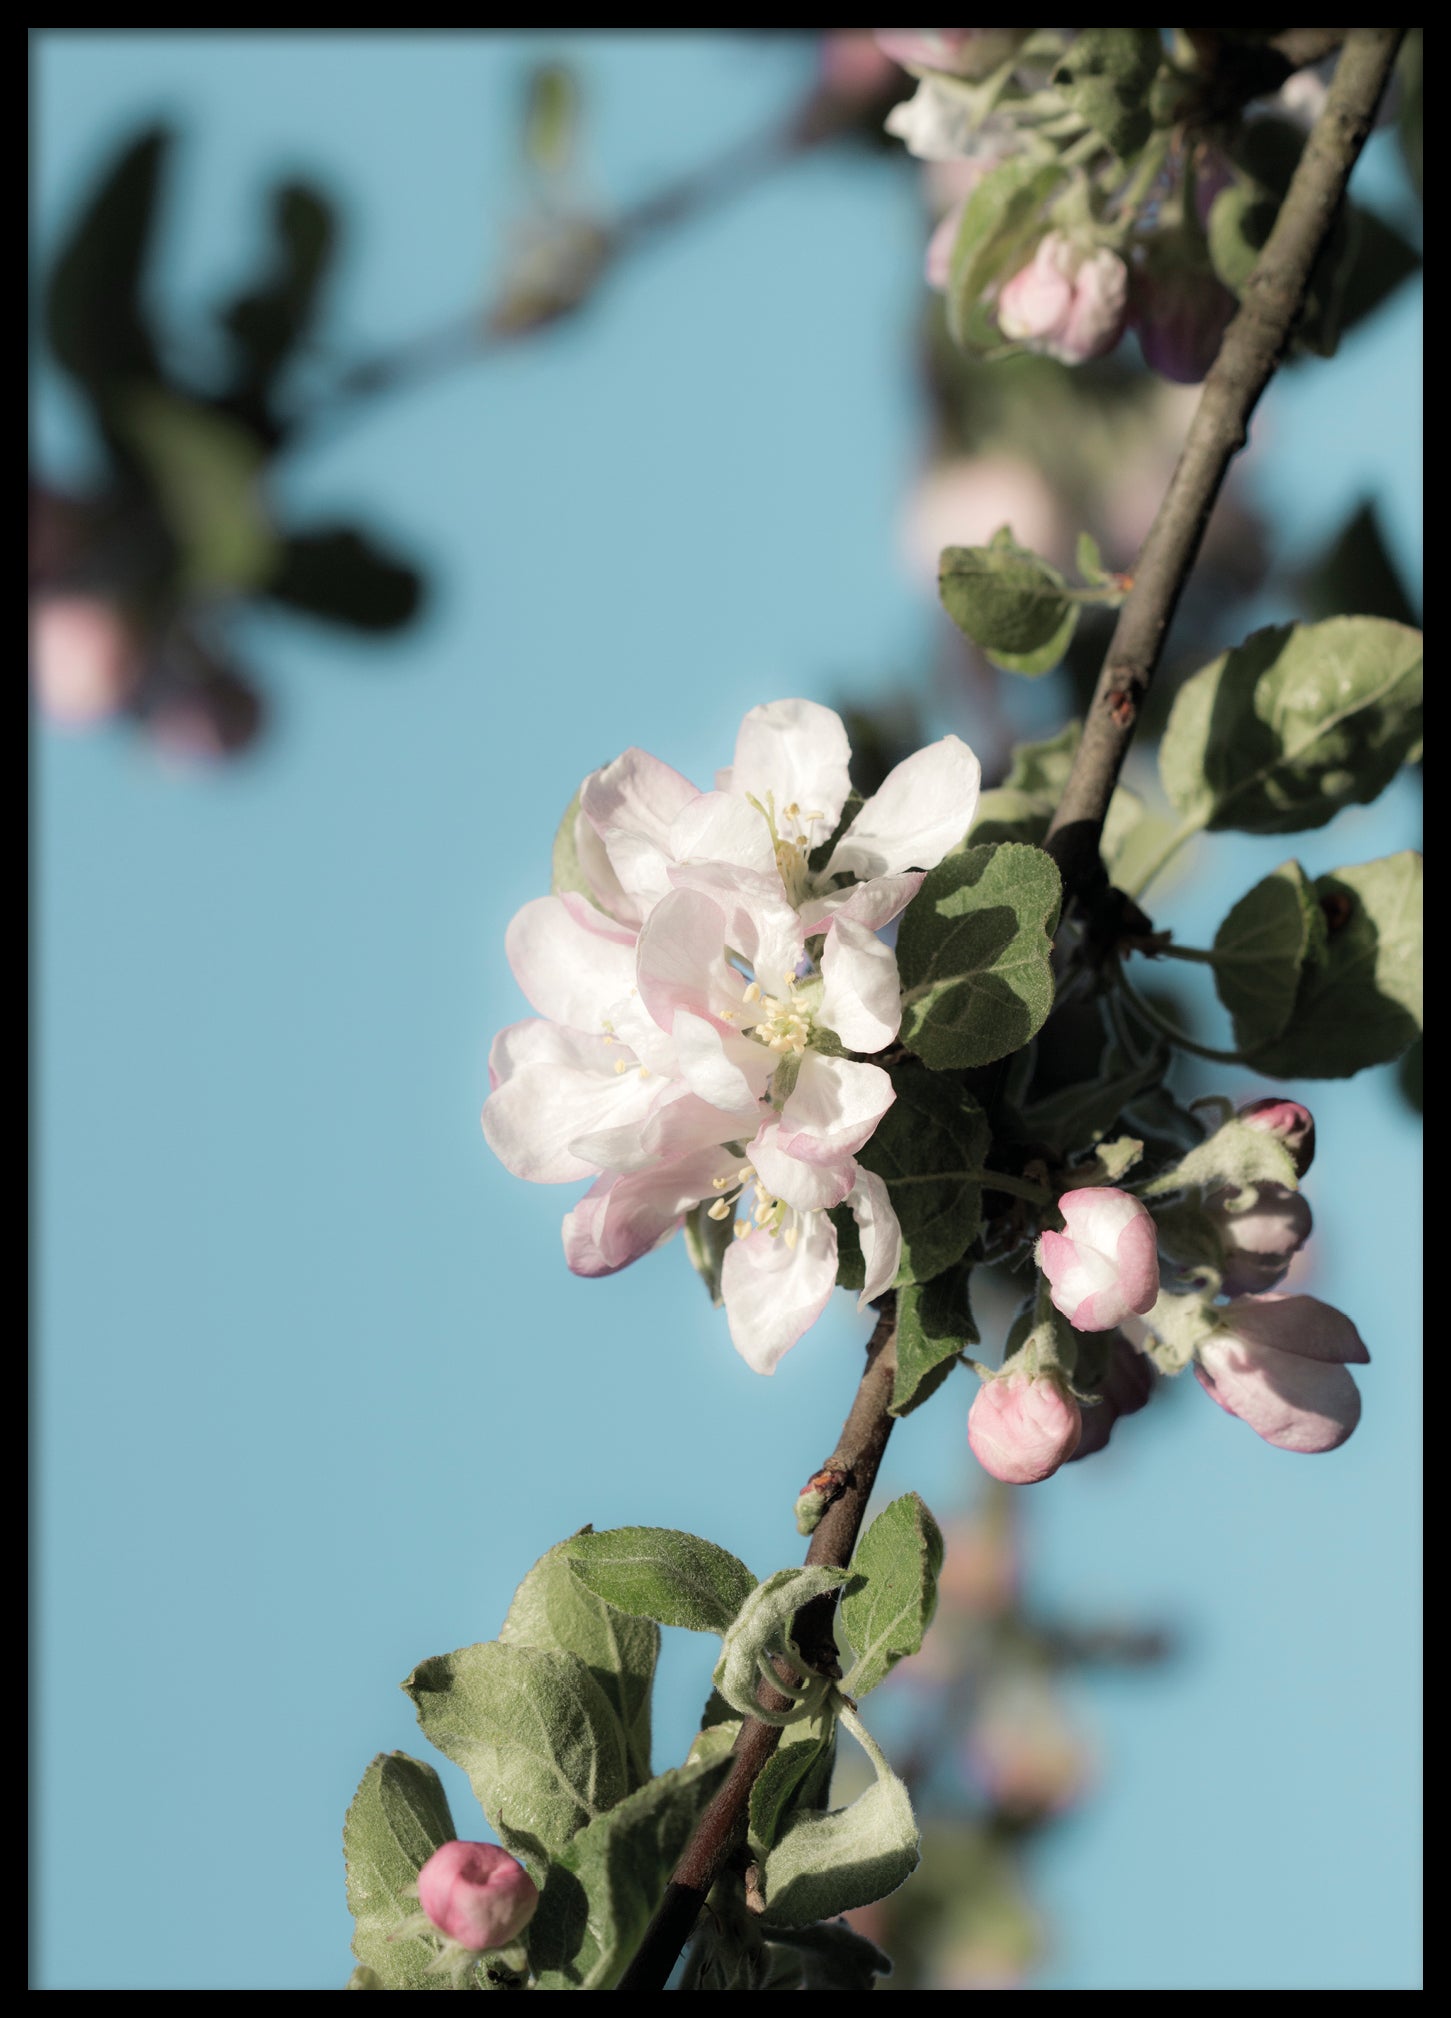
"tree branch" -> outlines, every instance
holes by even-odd
[[[734,1744],[730,1772],[696,1825],[636,1954],[617,1987],[621,1990],[662,1991],[711,1889],[744,1839],[751,1789],[779,1742],[782,1728],[748,1718]],[[846,1566],[850,1561],[894,1419],[888,1413],[896,1367],[896,1298],[889,1292],[867,1349],[867,1364],[833,1456],[824,1468],[838,1474],[843,1486],[815,1528],[806,1555],[806,1564]],[[830,1627],[837,1594],[830,1592],[804,1606],[794,1622],[794,1638],[808,1657],[824,1662],[835,1653]],[[780,1712],[791,1708],[791,1699],[762,1684],[758,1696],[764,1707]]]
[[[1065,789],[1044,844],[1060,865],[1067,895],[1086,900],[1091,913],[1108,888],[1099,850],[1105,814],[1179,599],[1231,459],[1246,441],[1249,418],[1280,361],[1306,300],[1312,271],[1335,221],[1349,178],[1369,133],[1404,30],[1392,28],[1350,29],[1323,109],[1309,137],[1272,231],[1256,262],[1203,390],[1171,483],[1133,570],[1134,585],[1119,615]]]

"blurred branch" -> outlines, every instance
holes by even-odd
[[[440,327],[386,349],[348,368],[294,425],[293,440],[348,415],[364,402],[489,358],[531,334],[578,312],[593,298],[606,273],[627,255],[695,218],[730,203],[790,163],[850,130],[862,120],[863,100],[821,83],[780,123],[728,149],[624,210],[612,223],[578,217],[553,221],[492,303],[474,307]]]
[[[1134,587],[1123,605],[1087,715],[1070,776],[1044,845],[1059,863],[1068,895],[1093,900],[1108,888],[1099,850],[1104,818],[1168,630],[1230,462],[1246,441],[1249,418],[1282,357],[1306,300],[1312,269],[1334,226],[1349,178],[1372,126],[1404,29],[1362,28],[1349,31],[1331,88],[1204,387],[1172,480],[1133,570]]]
[[[710,1891],[743,1841],[752,1786],[782,1737],[781,1727],[747,1718],[735,1743],[730,1773],[696,1825],[633,1960],[617,1985],[620,1991],[663,1990]],[[867,1365],[829,1466],[841,1476],[844,1488],[828,1508],[813,1533],[805,1558],[807,1566],[849,1564],[894,1419],[888,1412],[896,1366],[896,1295],[888,1292],[867,1350]],[[805,1651],[827,1639],[835,1592],[802,1607],[793,1634]],[[764,1707],[780,1712],[791,1708],[792,1700],[762,1684],[758,1697]]]

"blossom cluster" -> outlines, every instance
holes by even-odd
[[[951,735],[905,759],[849,818],[849,744],[842,721],[830,709],[799,698],[752,708],[740,727],[732,764],[707,791],[636,747],[584,779],[569,835],[578,885],[526,904],[507,931],[509,963],[537,1016],[503,1030],[493,1045],[483,1133],[505,1166],[532,1182],[591,1184],[562,1227],[567,1265],[581,1276],[610,1275],[662,1243],[703,1203],[714,1222],[735,1221],[719,1277],[733,1343],[754,1369],[767,1374],[822,1312],[837,1278],[836,1206],[851,1210],[865,1263],[864,1304],[892,1284],[902,1239],[885,1182],[856,1159],[895,1097],[889,1074],[871,1060],[897,1038],[902,1010],[895,955],[881,935],[973,822],[981,770],[970,748]]]

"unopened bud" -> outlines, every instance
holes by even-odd
[[[1097,1186],[1066,1192],[1057,1201],[1065,1223],[1064,1232],[1045,1231],[1038,1242],[1038,1264],[1049,1283],[1053,1305],[1081,1332],[1113,1329],[1129,1314],[1142,1314],[1151,1308],[1160,1290],[1156,1229],[1146,1206],[1131,1194],[1115,1187]]]
[[[1232,1297],[1272,1290],[1285,1276],[1294,1257],[1309,1237],[1313,1224],[1310,1208],[1302,1194],[1275,1183],[1254,1186],[1254,1202],[1244,1211],[1231,1210],[1234,1190],[1217,1191],[1206,1200],[1205,1209],[1219,1236],[1224,1252],[1222,1289]]]
[[[1354,1324],[1342,1312],[1312,1297],[1271,1294],[1237,1298],[1223,1311],[1221,1325],[1198,1344],[1195,1372],[1201,1386],[1222,1409],[1246,1422],[1261,1438],[1277,1447],[1303,1453],[1322,1453],[1336,1448],[1352,1434],[1361,1414],[1361,1397],[1345,1363],[1368,1363],[1369,1355]]]
[[[1196,384],[1203,380],[1217,357],[1222,338],[1239,304],[1213,272],[1203,238],[1189,233],[1165,234],[1148,244],[1132,282],[1130,320],[1137,332],[1146,364],[1161,376],[1175,383]]]
[[[522,1866],[497,1845],[456,1840],[443,1844],[422,1866],[417,1881],[419,1904],[432,1925],[462,1948],[476,1953],[504,1947],[518,1936],[532,1919],[540,1897],[536,1886]]]
[[[973,1452],[988,1473],[1007,1484],[1033,1483],[1048,1478],[1071,1456],[1080,1438],[1082,1425],[1079,1408],[1059,1379],[1051,1374],[1037,1379],[1019,1371],[987,1378],[974,1401],[968,1416],[968,1439]]]
[[[1041,241],[1032,261],[1002,285],[997,302],[997,324],[1004,338],[1072,365],[1084,362],[1111,350],[1121,337],[1127,319],[1128,273],[1122,259],[1104,247],[1094,252],[1078,246],[1062,232],[1051,231]]]
[[[97,596],[56,594],[37,597],[30,609],[30,664],[32,681],[41,710],[55,723],[70,728],[88,727],[117,713],[137,687],[141,668],[135,637],[114,604]]]
[[[849,1481],[849,1474],[837,1467],[828,1465],[813,1475],[802,1490],[795,1503],[795,1517],[798,1533],[805,1535],[813,1533],[827,1509],[840,1497]]]
[[[1270,1095],[1239,1107],[1238,1118],[1249,1126],[1274,1134],[1284,1143],[1294,1162],[1297,1176],[1303,1177],[1312,1163],[1315,1149],[1315,1125],[1310,1113],[1302,1104]]]
[[[1072,1454],[1072,1461],[1077,1461],[1106,1447],[1117,1419],[1140,1411],[1150,1399],[1155,1379],[1152,1362],[1120,1334],[1114,1333],[1109,1342],[1109,1359],[1101,1382],[1099,1403],[1082,1411],[1082,1438]]]

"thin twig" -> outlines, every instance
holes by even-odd
[[[1306,300],[1312,269],[1334,223],[1348,180],[1371,128],[1404,29],[1356,28],[1348,33],[1323,110],[1312,129],[1272,231],[1256,262],[1204,387],[1171,483],[1132,572],[1135,583],[1121,610],[1064,792],[1044,845],[1059,863],[1067,894],[1092,902],[1108,888],[1099,852],[1104,818],[1168,630],[1231,459],[1246,441],[1249,418],[1282,357]]]
[[[744,1840],[752,1786],[781,1739],[781,1727],[747,1718],[736,1741],[729,1774],[705,1810],[675,1868],[661,1902],[618,1989],[638,1991],[663,1990],[711,1888]],[[807,1566],[849,1564],[894,1419],[888,1412],[896,1366],[895,1295],[888,1294],[867,1349],[867,1365],[828,1467],[844,1479],[843,1487],[814,1530],[806,1555]],[[835,1651],[830,1628],[837,1594],[830,1592],[804,1606],[794,1622],[793,1636],[808,1659],[823,1666]],[[758,1696],[765,1708],[784,1712],[792,1702],[763,1683]]]

